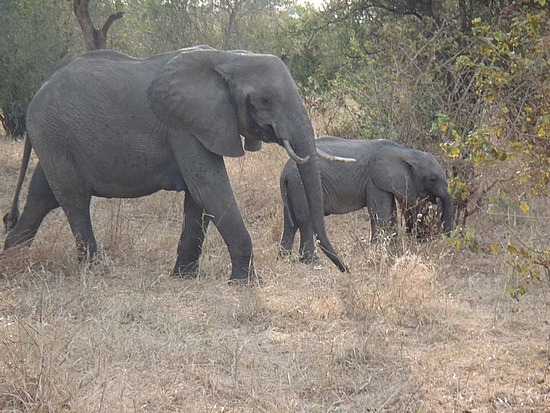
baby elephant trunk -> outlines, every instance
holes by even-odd
[[[448,194],[441,198],[442,204],[442,211],[441,218],[443,225],[443,231],[447,236],[453,229],[453,201],[451,196]]]

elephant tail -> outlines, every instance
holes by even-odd
[[[3,217],[4,226],[6,231],[10,230],[14,227],[18,220],[19,216],[19,212],[18,205],[19,197],[24,181],[30,158],[32,147],[27,133],[25,137],[24,144],[24,149],[23,156],[20,169],[19,176],[15,193],[10,211]]]
[[[280,179],[280,190],[283,203],[284,214],[284,218],[288,225],[288,227],[294,233],[298,230],[297,221],[295,215],[295,213],[289,198],[288,177],[284,173]]]

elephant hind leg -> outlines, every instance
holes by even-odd
[[[75,239],[79,261],[83,262],[92,260],[97,250],[97,246],[91,222],[89,207],[91,196],[87,200],[87,202],[84,200],[75,204],[64,204],[62,207],[67,217],[72,232]]]
[[[289,210],[286,204],[284,208],[283,227],[283,233],[281,237],[280,244],[280,249],[278,254],[278,258],[285,258],[290,256],[293,246],[296,234],[298,227],[292,218]]]
[[[190,277],[194,277],[198,270],[200,256],[205,236],[210,220],[203,210],[195,201],[189,193],[186,193],[184,205],[185,217],[181,236],[178,244],[177,255],[177,260],[173,272],[173,276]]]
[[[60,198],[60,203],[67,217],[72,232],[75,239],[79,262],[87,261],[91,262],[97,250],[97,244],[94,235],[89,211],[91,198],[91,194],[87,194],[81,189],[77,189],[68,196]]]
[[[32,242],[45,216],[52,210],[60,206],[55,197],[43,171],[40,161],[36,167],[30,182],[26,204],[22,214],[16,224],[7,237],[5,241],[4,250],[21,244]]]
[[[48,177],[52,191],[67,217],[72,232],[75,239],[79,261],[91,261],[97,250],[97,244],[93,232],[89,210],[92,193],[85,180],[75,169],[73,165],[67,162],[63,163],[61,159],[56,159],[55,164],[49,163],[50,170],[45,163],[44,167]]]

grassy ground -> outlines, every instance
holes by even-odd
[[[441,240],[417,243],[402,235],[395,244],[370,247],[368,220],[364,212],[326,218],[330,237],[353,271],[343,275],[325,258],[314,268],[295,261],[275,259],[283,220],[277,178],[286,159],[285,151],[268,144],[263,151],[228,162],[235,192],[254,242],[256,268],[266,282],[261,287],[228,287],[229,257],[216,228],[209,228],[200,278],[193,281],[169,278],[183,215],[183,194],[161,193],[137,200],[93,200],[92,213],[96,234],[104,259],[92,272],[75,263],[74,242],[64,215],[58,210],[48,216],[31,248],[12,250],[0,255],[0,410],[50,412],[333,412],[550,412],[550,292],[547,278],[530,286],[528,293],[516,302],[507,292],[521,280],[506,263],[506,257],[488,252],[458,252]],[[497,242],[506,245],[509,235],[546,249],[550,240],[549,199],[533,200],[530,218],[479,214],[469,223],[488,243]],[[22,143],[0,142],[0,212],[8,211],[18,172]]]

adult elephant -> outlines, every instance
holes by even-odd
[[[452,231],[453,201],[447,190],[447,184],[444,171],[433,155],[386,140],[352,140],[335,137],[323,137],[316,140],[319,149],[338,156],[356,158],[356,163],[332,163],[321,160],[320,167],[323,195],[323,211],[325,215],[343,214],[367,207],[371,221],[371,240],[375,241],[380,229],[394,226],[396,222],[396,199],[405,208],[412,207],[418,198],[427,198],[434,204],[440,198],[442,205],[442,220],[444,233]],[[307,208],[308,204],[295,161],[288,161],[281,174],[280,185],[284,208],[284,229],[281,241],[281,255],[286,255],[291,251],[297,230],[300,230],[300,253],[302,261],[308,261],[314,258],[313,223]]]
[[[21,217],[17,221],[17,203],[22,180],[18,186],[11,212],[5,219],[8,225],[16,223],[4,242],[7,249],[32,240],[46,214],[59,206],[64,210],[75,238],[80,260],[92,258],[97,248],[90,218],[89,208],[91,196],[129,198],[141,197],[160,190],[186,191],[184,225],[178,246],[174,274],[187,276],[196,273],[207,224],[213,221],[229,249],[232,266],[230,280],[247,280],[254,274],[251,238],[244,224],[230,185],[223,158],[244,155],[241,136],[245,136],[245,149],[258,150],[262,142],[274,142],[284,146],[292,157],[300,163],[299,172],[304,184],[314,231],[324,252],[344,272],[346,267],[333,248],[324,229],[320,177],[313,128],[292,77],[283,62],[275,56],[249,53],[220,51],[204,46],[175,51],[143,59],[138,59],[110,51],[97,51],[78,57],[56,70],[37,93],[28,107],[27,116],[28,139],[22,168],[23,176],[32,145],[39,159],[31,181],[26,204]]]

